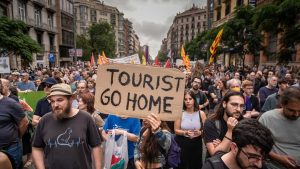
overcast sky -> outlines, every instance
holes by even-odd
[[[193,3],[199,7],[206,6],[206,0],[104,0],[104,3],[118,8],[120,12],[124,12],[124,17],[129,19],[133,23],[133,27],[140,39],[141,45],[149,45],[149,52],[153,59],[156,56],[161,44],[162,40],[167,37],[167,32],[172,23],[175,16],[178,12],[182,12],[192,7]]]

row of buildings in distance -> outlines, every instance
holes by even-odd
[[[20,20],[24,21],[28,27],[28,31],[27,33],[31,38],[39,43],[43,50],[41,53],[33,54],[32,67],[43,66],[62,66],[69,65],[78,57],[71,55],[76,47],[76,35],[84,35],[88,33],[88,29],[91,24],[101,21],[108,22],[112,27],[114,31],[116,39],[116,57],[125,56],[137,53],[140,49],[140,43],[138,35],[135,32],[131,21],[125,18],[123,13],[121,12],[115,7],[107,5],[102,1],[96,0],[0,0],[0,16],[6,15],[11,19]],[[20,56],[10,56],[11,69],[20,68],[22,64]],[[52,63],[48,60],[50,55],[55,57],[55,62]]]
[[[181,13],[177,13],[167,33],[166,38],[163,39],[160,51],[172,51],[172,56],[179,57],[180,53],[181,46],[192,40],[196,38],[197,34],[209,29],[220,26],[225,23],[230,19],[234,17],[234,11],[237,6],[246,5],[251,5],[257,7],[268,3],[272,3],[272,0],[207,0],[207,6],[203,7],[198,7],[194,5],[189,9]],[[267,56],[261,51],[259,57],[255,57],[252,55],[245,55],[245,65],[253,65],[257,64],[264,65],[273,65],[278,62],[273,57]],[[279,39],[280,35],[276,34],[272,34],[264,33],[263,45],[267,47],[270,52],[276,53],[279,49],[280,44]],[[242,63],[241,59],[238,55],[233,53],[228,52],[221,54],[218,58],[218,63],[226,65],[238,65]],[[295,49],[295,53],[293,55],[291,65],[300,65],[300,44],[298,44]]]

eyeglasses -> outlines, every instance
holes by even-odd
[[[245,106],[244,104],[233,103],[229,103],[230,105],[236,109],[240,108],[240,110],[243,110]]]
[[[266,158],[265,157],[264,155],[251,154],[247,153],[241,148],[239,148],[243,154],[247,157],[248,161],[262,161]]]

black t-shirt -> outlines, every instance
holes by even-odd
[[[213,142],[213,140],[218,139],[220,139],[222,141],[227,131],[227,125],[226,121],[222,118],[219,122],[215,122],[215,120],[209,119],[206,120],[204,124],[204,136],[203,136],[205,143]],[[215,123],[219,123],[220,129],[217,128],[217,124]]]
[[[99,146],[101,142],[99,132],[92,118],[89,114],[85,112],[79,111],[76,115],[70,118],[59,120],[54,117],[52,113],[48,113],[44,115],[38,124],[35,135],[33,141],[33,147],[42,148],[44,149],[45,167],[48,169],[57,169],[61,168],[72,169],[88,169],[92,168],[92,163],[91,148],[94,147]]]
[[[25,116],[25,114],[21,106],[18,102],[11,98],[7,97],[4,96],[0,101],[0,149],[18,142],[19,138],[19,136],[18,127],[20,122]]]
[[[206,97],[205,93],[201,92],[203,91],[198,90],[198,93],[195,94],[196,100],[198,104],[198,105],[202,105],[207,101],[207,97]]]
[[[36,111],[35,109],[34,115],[36,115],[40,117],[42,117],[46,114],[52,111],[52,108],[50,103],[46,97],[45,97],[41,99],[40,99],[37,104],[36,107]]]
[[[216,155],[212,157],[209,159],[207,159],[205,163],[202,167],[202,169],[229,169],[225,164],[224,162],[221,158],[223,154],[221,155]]]

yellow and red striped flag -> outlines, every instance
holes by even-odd
[[[188,55],[186,55],[183,45],[182,46],[181,51],[181,55],[183,62],[186,67],[187,70],[190,70],[190,61]]]
[[[209,60],[209,64],[213,62],[214,62],[214,61],[216,50],[220,42],[223,32],[223,27],[218,33],[212,44],[210,48],[210,51],[211,55]]]

